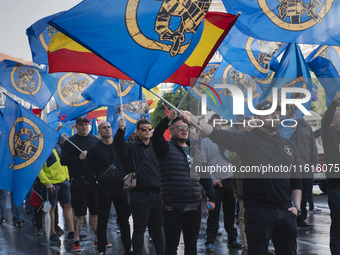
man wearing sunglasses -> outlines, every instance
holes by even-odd
[[[176,255],[181,233],[183,231],[184,242],[185,246],[185,254],[193,255],[197,254],[197,241],[200,227],[201,215],[201,191],[200,182],[204,188],[209,199],[206,205],[209,210],[213,210],[215,206],[215,196],[211,179],[206,179],[200,178],[196,173],[191,171],[192,166],[196,165],[195,159],[199,159],[203,163],[203,157],[197,146],[192,148],[192,154],[194,154],[194,158],[191,157],[190,150],[190,145],[188,142],[188,125],[180,119],[175,111],[171,111],[167,117],[163,118],[154,130],[153,141],[153,148],[158,160],[158,167],[160,172],[161,184],[161,195],[164,206],[163,207],[164,230],[165,236],[165,255]],[[166,141],[163,136],[164,132],[169,128],[172,140]]]
[[[151,138],[152,136],[152,129],[151,122],[146,119],[139,120],[137,123],[137,136],[134,142],[125,142],[125,121],[123,118],[119,120],[119,128],[114,137],[114,147],[116,152],[123,160],[125,164],[125,169],[127,173],[136,172],[137,178],[137,182],[136,187],[129,192],[130,207],[134,223],[134,227],[132,240],[133,252],[134,255],[142,255],[144,244],[144,234],[147,226],[149,226],[149,230],[154,244],[157,255],[164,255],[164,240],[163,225],[160,194],[160,183],[159,174],[157,166],[157,160],[153,150]]]

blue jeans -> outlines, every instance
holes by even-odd
[[[334,255],[340,255],[340,189],[328,189],[328,202],[330,210],[331,221],[330,234],[330,246],[331,254]]]
[[[142,255],[144,244],[144,235],[147,225],[153,229],[149,229],[153,242],[155,246],[156,254],[160,255],[164,254],[164,240],[163,223],[161,202],[160,193],[145,193],[138,191],[130,191],[130,207],[133,218],[134,225],[133,230],[133,239],[132,237],[133,251],[134,255]]]
[[[14,202],[12,197],[11,199],[12,205],[12,212],[13,218],[14,216],[17,222],[19,221],[22,221],[22,203],[21,206],[17,206]]]
[[[261,208],[251,207],[245,209],[245,229],[248,245],[248,255],[260,255],[267,254],[269,240],[272,239],[274,246],[276,255],[297,255],[297,216],[286,209],[282,210],[266,208]]]
[[[7,195],[8,191],[2,190],[0,188],[0,204],[1,218],[6,218],[6,205]]]

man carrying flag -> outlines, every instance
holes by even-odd
[[[88,148],[99,140],[94,136],[89,133],[89,122],[87,118],[83,116],[79,116],[76,121],[76,126],[77,133],[64,143],[61,154],[61,164],[68,167],[71,180],[71,203],[75,213],[75,218],[74,222],[75,224],[74,235],[69,233],[67,239],[73,239],[73,245],[72,247],[73,251],[80,252],[81,248],[79,243],[80,239],[80,233],[84,222],[84,218],[88,207],[90,212],[90,222],[95,234],[95,238],[97,238],[97,217],[98,215],[95,185],[88,182],[84,177],[85,163]],[[96,246],[97,241],[95,241]]]

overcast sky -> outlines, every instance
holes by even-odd
[[[4,53],[11,56],[22,58],[27,61],[31,61],[32,59],[31,52],[29,47],[28,38],[26,35],[26,29],[38,20],[42,18],[61,11],[67,10],[78,4],[82,0],[0,0],[0,52]]]

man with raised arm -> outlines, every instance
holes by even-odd
[[[238,133],[222,130],[217,130],[210,125],[199,121],[198,118],[185,111],[185,114],[191,117],[191,121],[195,123],[202,128],[202,133],[213,141],[226,149],[236,152],[240,156],[242,163],[241,169],[244,171],[243,194],[245,210],[245,225],[248,244],[248,254],[252,255],[267,254],[269,240],[272,239],[275,248],[276,254],[297,255],[297,225],[296,218],[300,211],[301,191],[301,180],[300,176],[285,170],[296,167],[298,163],[298,157],[294,143],[283,137],[277,132],[279,124],[279,114],[270,101],[262,101],[256,107],[257,110],[267,110],[272,109],[272,113],[267,115],[253,115],[258,126],[249,132]],[[267,169],[284,169],[281,171],[273,172],[268,174],[264,174],[265,166]],[[256,170],[260,170],[259,174]]]

